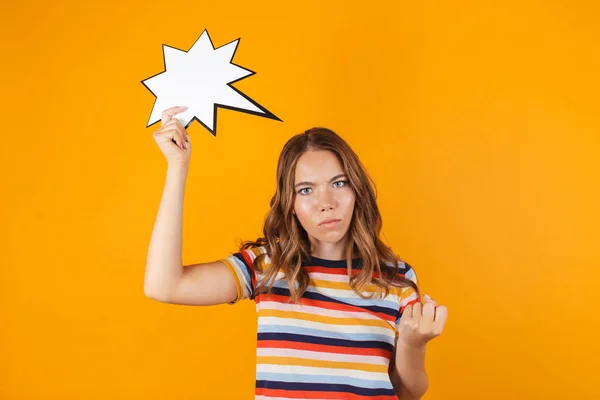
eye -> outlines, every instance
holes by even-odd
[[[341,187],[345,186],[345,185],[347,181],[343,180],[338,181],[334,182],[334,186],[340,188]],[[337,184],[339,183],[342,185],[339,185],[335,186]]]
[[[305,195],[309,194],[306,192],[302,192],[306,190],[311,190],[311,188],[303,188],[299,190],[298,193],[302,195]]]

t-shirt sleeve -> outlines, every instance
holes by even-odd
[[[255,295],[256,281],[256,272],[253,265],[256,257],[263,253],[266,253],[266,249],[262,246],[240,251],[220,260],[228,267],[236,284],[237,292],[237,296],[236,300],[228,304],[234,304],[243,299],[254,299]]]
[[[399,301],[398,316],[396,320],[396,337],[398,337],[398,330],[401,318],[405,308],[409,305],[414,304],[419,301],[416,291],[411,287],[403,288],[399,295]],[[412,281],[416,284],[418,284],[416,274],[413,268],[409,264],[400,262],[400,268],[398,273],[404,276],[404,278],[408,279]]]

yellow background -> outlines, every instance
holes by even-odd
[[[185,264],[214,260],[234,252],[237,240],[257,238],[273,189],[278,152],[291,135],[318,124],[336,130],[355,148],[377,183],[386,239],[396,251],[416,268],[423,290],[450,309],[445,333],[428,345],[427,366],[431,384],[425,399],[598,399],[600,238],[599,2],[593,1],[396,1],[356,3],[308,1],[299,3],[236,1],[103,2],[53,1],[3,4],[0,20],[2,60],[0,68],[2,124],[1,164],[0,311],[0,399],[253,399],[256,321],[252,302],[206,308],[159,304],[143,296],[143,278],[147,247],[164,184],[166,164],[151,136],[158,124],[146,129],[154,98],[140,81],[163,71],[162,43],[187,50],[206,28],[217,47],[241,37],[234,62],[258,73],[234,85],[284,121],[278,121],[220,109],[216,138],[196,122],[189,129],[193,150],[185,197],[183,259]]]

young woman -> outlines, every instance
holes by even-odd
[[[177,107],[163,111],[161,128],[154,133],[154,138],[168,162],[167,176],[163,195],[149,246],[145,277],[145,295],[160,302],[191,305],[214,305],[252,299],[257,303],[258,323],[256,380],[255,399],[419,399],[428,389],[428,379],[424,368],[425,350],[428,341],[442,333],[448,311],[425,294],[421,300],[413,269],[399,258],[379,238],[382,222],[376,201],[374,185],[356,155],[344,140],[326,128],[314,128],[291,138],[282,150],[277,167],[277,188],[265,221],[262,238],[244,243],[236,254],[213,262],[182,266],[181,259],[182,210],[184,189],[191,152],[190,140],[183,126],[174,116],[185,108]]]

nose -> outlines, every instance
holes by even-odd
[[[319,202],[319,208],[321,211],[325,211],[330,210],[335,208],[335,203],[336,205],[335,199],[331,192],[327,190],[324,190],[318,200]]]

